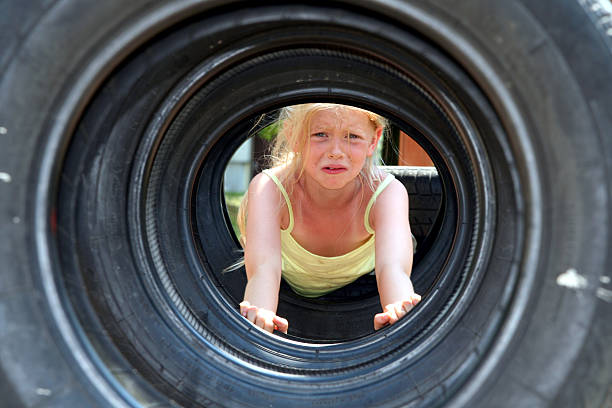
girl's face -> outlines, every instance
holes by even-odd
[[[305,159],[305,175],[314,180],[323,188],[336,190],[345,187],[358,176],[364,165],[366,158],[373,155],[382,132],[382,128],[376,128],[366,113],[347,108],[321,110],[313,114],[310,124],[309,143],[309,150]]]

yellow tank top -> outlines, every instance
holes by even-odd
[[[367,241],[357,248],[343,255],[331,257],[319,256],[305,249],[295,240],[291,234],[294,224],[292,206],[286,191],[276,176],[268,170],[263,170],[264,174],[271,178],[278,187],[286,202],[289,214],[289,224],[286,230],[281,230],[281,243],[282,275],[285,280],[296,293],[305,297],[319,297],[342,287],[354,281],[358,278],[374,270],[375,264],[375,242],[374,231],[369,224],[369,213],[377,197],[389,184],[395,177],[390,174],[381,182],[368,203],[364,217],[364,227],[371,235]]]

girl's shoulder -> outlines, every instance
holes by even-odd
[[[287,187],[289,177],[285,166],[276,166],[264,170],[258,174],[254,177],[251,183],[257,185],[275,185],[280,188],[279,184],[286,189]]]
[[[271,199],[276,202],[280,196],[281,202],[290,198],[287,196],[290,190],[288,179],[286,171],[282,166],[268,168],[256,175],[251,181],[249,185],[249,194],[267,199]]]
[[[375,167],[372,172],[370,178],[371,176],[372,184],[371,186],[373,194],[383,183],[389,183],[398,182],[400,181],[395,180],[393,175],[378,167]]]
[[[278,211],[281,229],[286,229],[291,226],[290,203],[290,198],[282,182],[284,174],[282,168],[278,167],[274,167],[261,172],[252,179],[249,188],[249,200],[253,200],[263,204],[265,209],[264,213],[270,214]]]
[[[400,198],[403,198],[408,196],[406,189],[402,182],[395,178],[392,174],[388,173],[382,169],[376,168],[376,173],[374,173],[376,177],[373,187],[373,196],[378,191],[376,199],[377,202],[383,202]]]
[[[273,171],[266,170],[255,175],[250,181],[248,189],[249,195],[254,195],[259,197],[269,195],[274,192],[279,190],[273,178],[278,176]],[[272,175],[273,177],[269,176]]]
[[[271,167],[266,169],[261,173],[266,173],[271,174],[275,176],[279,179],[283,179],[287,178],[287,170],[286,166],[280,165],[279,166]]]
[[[369,204],[371,207],[368,218],[369,225],[371,229],[376,230],[376,226],[381,220],[388,219],[393,219],[399,215],[408,213],[408,195],[404,185],[391,174],[385,172],[380,170],[383,174],[375,181],[375,192],[372,193]]]

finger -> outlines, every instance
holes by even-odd
[[[419,294],[413,293],[411,297],[412,304],[414,305],[418,304],[421,300],[421,296]]]
[[[272,333],[274,329],[273,317],[275,316],[274,313],[266,309],[259,308],[255,308],[256,310],[254,314],[254,319],[253,321],[255,325],[268,332]],[[253,312],[249,312],[249,314]]]
[[[258,308],[255,306],[249,306],[246,310],[246,318],[250,321],[254,323],[256,323],[256,319],[258,312]]]
[[[375,330],[378,330],[388,325],[389,325],[391,319],[388,313],[380,313],[375,316],[374,321]]]
[[[396,322],[399,318],[397,312],[396,305],[394,304],[390,304],[385,307],[385,310],[389,317],[389,324],[392,324]]]
[[[240,313],[245,317],[246,317],[247,309],[251,306],[249,302],[245,300],[244,301],[240,303]]]
[[[265,325],[265,319],[261,314],[257,313],[254,318],[253,323],[257,326],[263,329],[264,329]]]
[[[272,316],[268,313],[264,313],[266,314],[259,314],[257,318],[257,322],[256,324],[264,330],[270,333],[273,333],[274,329],[274,324]]]
[[[395,321],[391,322],[391,324],[393,324],[406,315],[406,311],[404,309],[403,304],[402,302],[398,302],[393,304],[393,309],[395,312],[395,317],[396,317]]]
[[[405,309],[404,308],[404,302],[400,302],[402,301],[394,303],[395,316],[396,315],[398,320],[400,319],[407,313]]]
[[[401,303],[401,308],[403,312],[402,316],[406,314],[411,310],[412,310],[414,306],[413,305],[412,300],[406,300]]]
[[[288,328],[288,321],[284,318],[275,315],[273,319],[273,322],[275,326],[275,329],[283,333],[287,334]]]
[[[379,313],[374,316],[374,330],[378,330],[384,327],[389,324],[390,316],[386,313]]]

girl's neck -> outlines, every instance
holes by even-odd
[[[305,177],[301,177],[298,182],[305,197],[308,201],[317,207],[327,209],[341,209],[346,207],[353,200],[361,194],[359,194],[363,187],[363,184],[359,178],[354,179],[353,181],[341,189],[333,190],[323,188],[314,181],[310,181]]]

